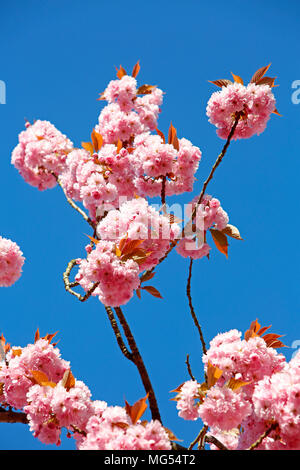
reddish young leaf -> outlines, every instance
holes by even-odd
[[[136,424],[137,422],[141,417],[144,413],[147,408],[147,404],[146,402],[148,398],[148,394],[143,398],[142,398],[136,402],[132,406],[127,403],[129,402],[125,401],[125,408],[127,413],[131,419],[132,423],[132,424]]]
[[[251,323],[249,330],[246,331],[244,337],[247,342],[250,338],[252,338],[258,336],[265,340],[267,347],[271,347],[275,348],[280,347],[286,347],[278,338],[282,337],[283,335],[268,333],[267,334],[263,336],[263,335],[271,326],[265,327],[261,327],[256,318],[256,320]]]
[[[250,328],[246,331],[244,335],[244,338],[247,342],[250,338],[257,336],[257,332],[260,330],[261,326],[256,319],[255,321],[251,322]]]
[[[119,244],[119,248],[122,254],[122,251],[127,242],[128,236],[128,234],[127,234],[120,240]]]
[[[127,75],[127,74],[124,68],[120,65],[120,66],[119,70],[116,66],[117,74],[117,76],[120,80],[123,76]]]
[[[216,229],[210,229],[210,232],[212,236],[214,242],[218,250],[222,253],[228,258],[228,241],[226,235],[222,232]]]
[[[36,343],[36,340],[37,342],[40,338],[39,328],[37,328],[34,339],[34,343]]]
[[[249,384],[251,382],[245,382],[241,380],[233,378],[232,378],[226,383],[226,387],[232,389],[230,390],[236,391],[240,389],[242,387]]]
[[[105,95],[104,92],[100,93],[99,99],[98,97],[97,100],[105,100],[105,98],[106,100]]]
[[[263,77],[255,83],[258,85],[267,85],[271,87],[272,89],[275,85],[274,84],[276,77],[273,78],[269,77]]]
[[[155,276],[155,272],[145,272],[145,273],[141,278],[141,283],[146,282],[150,280]]]
[[[75,379],[70,369],[66,371],[65,370],[61,383],[66,390],[69,391],[70,389],[75,387]]]
[[[96,153],[97,151],[98,153],[99,148],[98,150],[98,141],[95,135],[95,131],[94,128],[91,134],[91,136],[93,147]]]
[[[222,234],[223,233],[228,236],[234,238],[238,240],[243,240],[238,229],[234,226],[230,224],[229,224],[222,230]]]
[[[20,348],[12,348],[12,357],[21,356],[22,352],[22,349]]]
[[[132,72],[132,77],[136,78],[140,70],[139,60],[135,65]]]
[[[57,387],[56,386],[56,383],[49,381],[48,375],[44,373],[45,372],[35,370],[31,370],[32,378],[33,381],[37,384],[41,386],[49,386],[53,388]]]
[[[165,137],[162,131],[161,131],[157,128],[155,129],[157,133],[162,139],[164,144],[165,144],[166,140],[165,141]]]
[[[176,135],[176,129],[172,124],[172,123],[171,121],[168,133],[168,142],[169,144],[173,144],[173,141]]]
[[[243,84],[243,79],[240,77],[236,75],[231,72],[231,73],[233,77],[235,82],[238,83],[242,84],[243,86],[244,82]]]
[[[131,240],[129,241],[128,241],[122,245],[122,255],[129,255],[133,253],[145,240]]]
[[[160,293],[155,287],[151,286],[143,286],[145,287],[141,287],[141,289],[145,290],[153,296],[157,298],[159,298],[163,299],[163,298]]]
[[[98,240],[93,237],[86,234],[85,234],[94,244],[98,244],[99,242],[99,240]]]
[[[136,288],[136,293],[138,298],[141,299],[141,292],[139,288],[137,290]]]
[[[123,145],[121,140],[119,139],[118,138],[117,147],[117,154],[119,154],[120,150],[121,150]]]
[[[207,369],[206,374],[207,372],[207,384],[208,388],[209,388],[213,387],[222,375],[223,373],[223,371],[216,366],[214,366],[209,362],[208,361]]]
[[[274,109],[273,113],[279,116],[282,116],[275,107],[275,111]]]
[[[92,156],[94,153],[94,148],[92,143],[90,142],[82,142],[81,144],[84,149],[88,151]]]
[[[165,427],[163,427],[168,436],[169,440],[171,441],[175,441],[182,442],[182,440],[178,439],[172,431],[164,426]]]
[[[140,86],[137,91],[137,95],[142,94],[150,94],[153,90],[154,88],[155,90],[156,86],[146,84],[141,86]]]
[[[217,86],[222,88],[223,87],[227,87],[228,85],[234,83],[230,80],[226,79],[220,79],[213,81],[208,81],[211,83]]]
[[[56,335],[58,332],[59,331],[55,332],[54,334],[46,334],[42,339],[46,340],[50,344],[52,340]]]
[[[257,83],[265,74],[269,68],[271,64],[270,62],[270,64],[257,70],[251,79],[250,83]]]

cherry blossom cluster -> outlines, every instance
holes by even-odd
[[[191,203],[186,206],[186,214],[191,220],[193,211],[197,208],[193,221],[185,229],[185,235],[178,243],[176,249],[179,254],[184,257],[189,257],[193,259],[198,259],[208,255],[211,248],[206,241],[207,232],[209,228],[213,227],[215,229],[222,231],[227,225],[229,221],[229,218],[227,214],[222,208],[219,200],[208,195],[205,195],[202,200],[201,204],[197,204],[198,197],[195,197]]]
[[[73,148],[73,143],[64,135],[56,129],[54,125],[47,121],[37,120],[34,124],[26,123],[26,130],[21,132],[19,136],[19,143],[12,153],[12,163],[18,170],[27,183],[38,188],[40,190],[44,190],[56,186],[56,176],[60,174],[64,169],[67,155]]]
[[[87,431],[86,436],[82,438],[78,438],[78,450],[171,450],[171,444],[167,433],[158,420],[147,422],[139,421],[133,424],[129,415],[127,414],[125,409],[118,406],[111,407],[101,403],[96,412],[89,420],[86,427]]]
[[[263,449],[300,449],[300,387],[299,383],[300,365],[300,352],[288,363],[283,355],[278,353],[272,344],[278,343],[278,335],[251,335],[241,340],[241,333],[236,330],[230,330],[229,332],[217,335],[210,343],[210,347],[203,357],[207,378],[206,382],[201,384],[194,380],[189,380],[175,390],[177,394],[176,399],[180,417],[187,420],[196,420],[200,418],[210,429],[210,433],[230,449],[246,449],[253,445],[268,428],[274,426],[269,434],[256,448]]]
[[[22,272],[22,269],[25,259],[22,252],[17,244],[9,239],[4,238],[0,236],[0,287],[8,287],[15,283],[20,277]]]
[[[140,286],[139,274],[143,271],[154,267],[167,250],[171,241],[179,235],[180,229],[176,223],[170,223],[169,219],[149,205],[144,198],[136,198],[122,204],[118,210],[112,210],[97,224],[97,234],[100,239],[93,250],[89,244],[87,258],[79,261],[79,270],[75,279],[87,292],[97,285],[91,294],[99,297],[100,301],[106,305],[115,306],[122,305],[128,302],[136,289]]]
[[[240,83],[233,83],[222,87],[220,91],[214,92],[208,102],[207,109],[208,120],[218,128],[217,133],[219,137],[227,139],[238,113],[240,114],[240,118],[232,139],[249,138],[255,134],[259,135],[264,131],[271,114],[276,110],[275,105],[275,98],[269,85],[259,85],[255,83],[251,83],[245,86]]]
[[[168,434],[159,421],[146,422],[139,419],[133,419],[127,409],[116,406],[108,406],[106,402],[96,400],[92,402],[90,390],[84,383],[75,379],[70,370],[70,364],[61,358],[59,350],[51,341],[55,335],[47,335],[43,338],[37,337],[34,344],[30,344],[23,348],[19,347],[10,347],[1,336],[1,342],[4,355],[1,353],[2,360],[0,364],[0,401],[3,407],[10,406],[26,413],[29,426],[35,437],[45,444],[60,444],[60,440],[62,428],[66,429],[70,438],[72,434],[76,441],[76,445],[79,450],[91,450],[95,449],[104,450],[124,449],[165,450],[172,449]]]
[[[72,142],[47,121],[37,121],[33,124],[26,123],[27,129],[19,134],[19,143],[12,153],[12,162],[27,182],[41,190],[55,186],[58,177],[68,197],[81,202],[88,209],[90,217],[94,220],[112,208],[119,208],[119,197],[132,198],[136,195],[147,197],[160,196],[163,186],[166,195],[179,194],[193,189],[194,175],[197,170],[201,156],[201,151],[185,138],[178,139],[177,135],[166,144],[164,134],[157,130],[157,121],[164,92],[154,86],[144,85],[138,88],[136,78],[128,75],[123,75],[117,80],[111,81],[100,98],[109,102],[100,113],[98,123],[93,131],[102,141],[95,149],[90,143],[88,148],[83,144],[83,148],[74,148]],[[159,132],[152,135],[151,131]]]

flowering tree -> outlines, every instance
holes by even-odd
[[[62,358],[54,340],[55,334],[47,334],[43,337],[36,331],[33,344],[22,347],[10,347],[2,334],[0,341],[0,422],[26,422],[37,439],[46,444],[60,442],[61,428],[66,428],[69,436],[74,438],[78,449],[119,450],[177,450],[181,448],[173,432],[162,423],[158,403],[144,362],[122,308],[135,295],[142,298],[142,291],[161,299],[159,290],[148,283],[154,279],[155,271],[174,249],[189,262],[186,291],[189,308],[203,351],[204,382],[194,377],[187,355],[188,380],[174,389],[174,399],[181,419],[203,421],[203,427],[188,448],[202,450],[207,443],[213,449],[300,449],[300,354],[296,355],[289,363],[276,349],[284,346],[277,335],[266,331],[271,327],[261,327],[257,320],[253,321],[244,335],[236,329],[219,334],[207,345],[192,302],[191,285],[193,261],[210,255],[212,241],[216,249],[228,257],[228,237],[238,240],[242,239],[238,229],[232,225],[219,200],[207,194],[207,187],[224,157],[232,140],[250,137],[263,131],[272,113],[278,114],[272,89],[275,79],[266,76],[269,65],[256,71],[247,87],[239,76],[233,74],[234,81],[222,79],[211,82],[221,89],[212,94],[207,105],[207,114],[211,123],[217,127],[217,134],[225,143],[198,195],[187,206],[182,220],[167,204],[167,197],[193,191],[196,173],[202,156],[200,149],[184,138],[178,138],[176,128],[171,123],[166,137],[156,126],[164,93],[158,88],[149,84],[137,86],[137,78],[140,68],[138,62],[129,76],[121,65],[116,80],[112,80],[99,98],[108,102],[101,112],[98,123],[92,131],[90,142],[83,142],[79,149],[48,121],[26,122],[26,130],[19,135],[19,143],[12,153],[12,162],[26,182],[42,191],[60,185],[67,201],[84,219],[91,229],[84,259],[73,258],[68,264],[63,276],[66,291],[82,302],[95,295],[103,304],[121,352],[136,367],[145,390],[145,396],[132,405],[112,406],[103,401],[92,400],[88,387],[73,376],[69,362]],[[16,243],[0,237],[0,286],[10,286],[19,279],[24,261],[23,254]],[[148,422],[141,419],[149,401],[152,420]],[[160,197],[160,205],[149,204],[152,197]]]

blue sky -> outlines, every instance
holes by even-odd
[[[11,344],[23,346],[33,341],[35,330],[39,327],[42,334],[59,331],[61,355],[71,362],[73,373],[90,387],[94,399],[104,400],[113,405],[124,405],[124,399],[131,403],[145,395],[136,370],[120,353],[102,305],[95,297],[83,304],[65,292],[61,275],[70,259],[84,256],[87,228],[80,216],[68,206],[59,187],[42,193],[25,183],[10,162],[11,153],[24,126],[24,119],[48,119],[77,145],[87,140],[103,105],[96,99],[115,75],[115,67],[121,64],[130,70],[139,58],[141,66],[138,83],[156,84],[166,92],[158,127],[166,132],[171,119],[180,137],[185,137],[201,148],[203,155],[193,193],[178,198],[178,202],[187,202],[198,193],[224,143],[217,136],[205,113],[207,101],[215,88],[207,81],[230,77],[230,71],[249,80],[257,69],[271,62],[270,76],[277,76],[279,87],[274,89],[281,118],[273,114],[264,134],[233,143],[208,191],[219,199],[230,217],[230,222],[239,227],[244,242],[231,240],[228,260],[214,249],[210,258],[194,263],[192,292],[194,304],[208,343],[217,333],[236,328],[244,332],[257,317],[262,325],[272,325],[272,331],[286,335],[283,342],[291,347],[283,351],[289,359],[295,350],[291,344],[300,339],[299,322],[299,128],[300,106],[292,103],[292,82],[300,80],[299,51],[299,2],[265,1],[242,2],[234,0],[230,2],[171,1],[159,2],[75,0],[16,1],[1,5],[0,51],[1,55],[0,79],[6,83],[6,105],[0,105],[0,171],[3,178],[0,188],[1,208],[0,234],[17,242],[26,256],[23,276],[14,286],[0,290],[1,321],[0,329]],[[187,445],[200,430],[200,422],[190,423],[179,418],[170,391],[188,378],[185,361],[188,352],[194,374],[202,380],[201,346],[189,314],[185,290],[189,262],[173,253],[168,260],[161,264],[152,283],[161,290],[164,300],[156,299],[145,293],[142,300],[133,299],[124,310],[146,364],[156,392],[164,423]],[[0,449],[45,449],[24,425],[2,424],[0,428]],[[61,449],[74,449],[74,441],[63,437]]]

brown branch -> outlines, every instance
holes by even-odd
[[[246,450],[253,450],[258,447],[267,436],[274,430],[278,428],[278,424],[277,423],[273,423],[256,441]]]
[[[134,362],[133,354],[127,349],[124,342],[120,331],[112,309],[110,306],[105,306],[105,309],[107,313],[109,320],[115,335],[117,342],[122,353],[126,358],[133,362]]]
[[[117,315],[124,332],[132,353],[133,357],[133,361],[137,368],[146,392],[148,393],[149,402],[152,418],[154,420],[159,420],[161,423],[161,418],[156,398],[149,376],[141,355],[139,351],[133,335],[128,324],[124,315],[120,307],[115,307],[115,311]]]
[[[196,380],[192,373],[190,364],[189,359],[189,354],[187,354],[187,357],[185,362],[187,366],[188,372],[191,378],[191,380],[196,381]]]
[[[191,281],[192,273],[193,259],[191,258],[190,257],[189,272],[186,290],[189,303],[190,311],[195,325],[199,333],[200,339],[202,346],[203,354],[206,354],[207,352],[206,346],[203,335],[202,330],[196,315],[194,309],[192,302],[191,293]]]
[[[28,424],[28,420],[26,414],[22,412],[15,412],[11,410],[5,410],[4,408],[0,407],[0,423],[17,423]]]
[[[205,442],[209,444],[213,444],[220,450],[230,450],[216,438],[215,437],[210,435],[206,435],[205,438]]]
[[[204,443],[205,438],[208,427],[207,425],[204,425],[195,439],[191,443],[189,447],[188,446],[188,450],[192,450],[194,446],[198,443],[198,450],[203,449]]]

